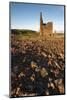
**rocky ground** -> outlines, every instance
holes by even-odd
[[[62,39],[52,39],[45,40],[47,39],[29,40],[18,40],[14,38],[12,38],[11,41],[11,97],[29,96],[42,96],[53,95],[64,94],[65,91],[64,86],[65,83],[64,72],[65,67],[64,69],[65,64],[64,57],[64,40]]]

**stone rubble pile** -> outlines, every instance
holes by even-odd
[[[53,95],[64,94],[64,86],[65,82],[64,77],[64,43],[63,39],[55,40],[24,40],[13,40],[12,38],[11,43],[11,97],[28,96],[40,96]]]

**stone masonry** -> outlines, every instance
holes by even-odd
[[[42,36],[47,35],[51,36],[53,32],[53,23],[52,22],[44,23],[43,24],[42,13],[41,11],[40,16],[40,35]]]

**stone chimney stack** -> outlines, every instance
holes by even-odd
[[[40,12],[40,33],[41,37],[43,33],[43,21],[42,16],[42,12]]]

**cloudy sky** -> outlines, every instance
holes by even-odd
[[[11,4],[10,2],[10,9],[11,23],[11,29],[27,29],[39,31],[40,25],[40,12],[42,12],[43,22],[46,23],[50,21],[51,22],[53,22],[53,31],[55,31],[56,29],[57,32],[62,31],[64,32],[64,6],[63,5],[59,6],[61,5],[53,5],[39,4],[34,4],[20,3],[16,3],[12,2]]]

